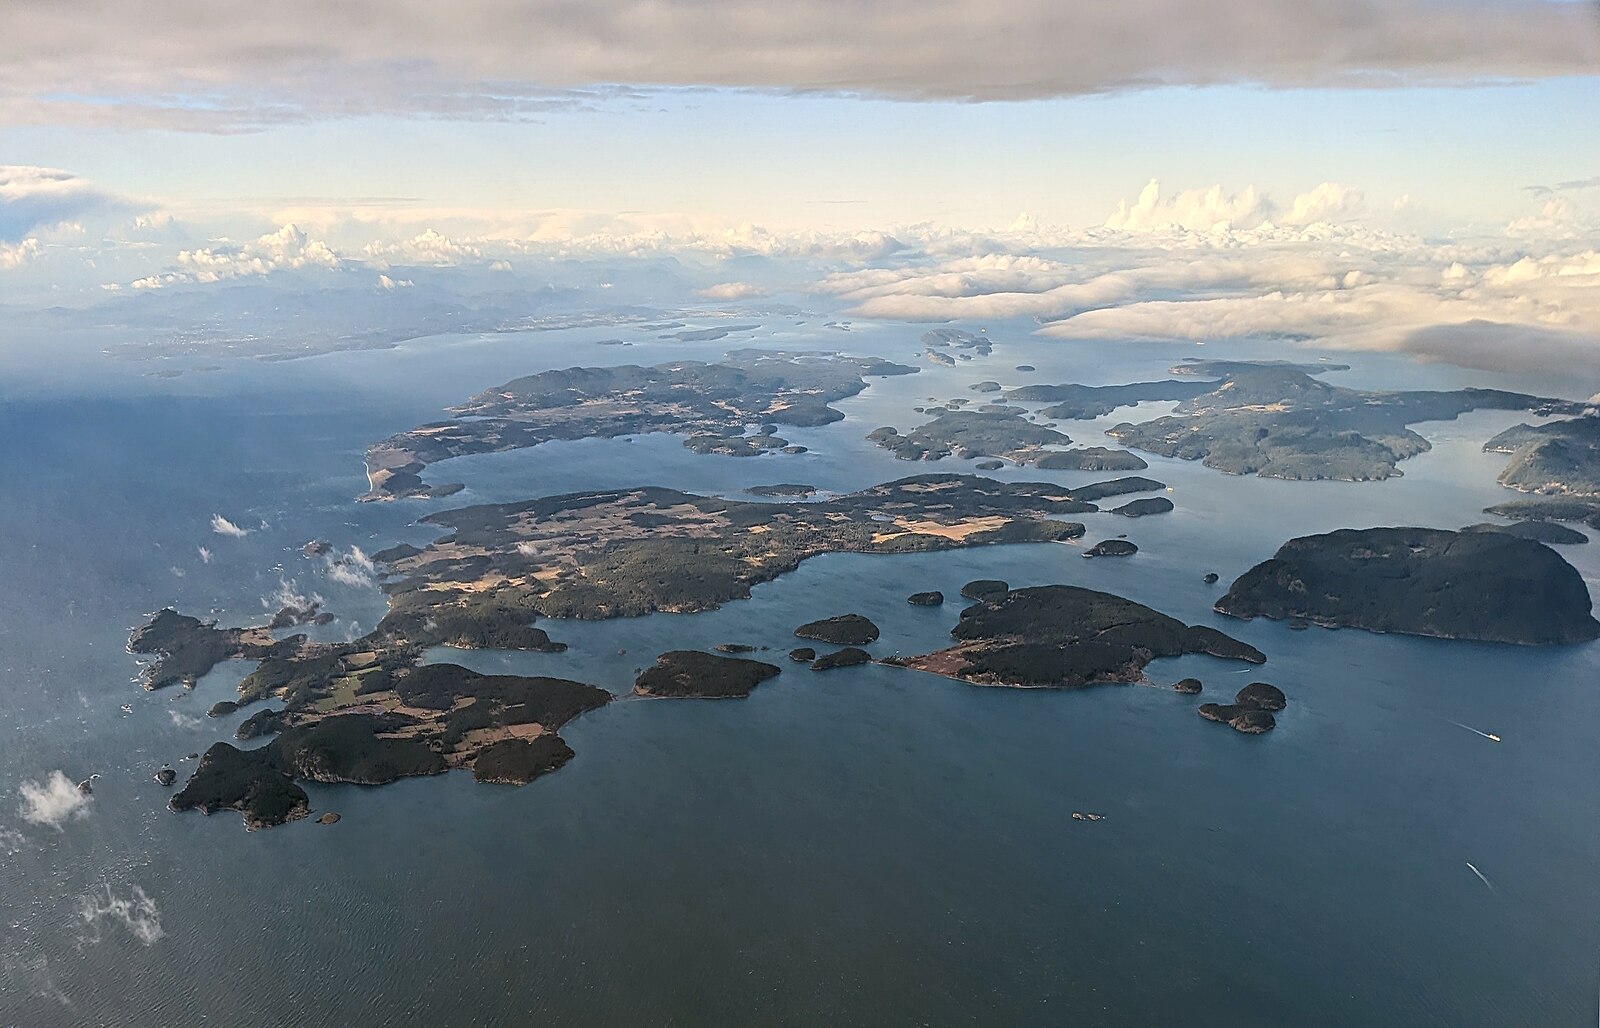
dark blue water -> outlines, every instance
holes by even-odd
[[[470,483],[467,493],[438,502],[357,506],[364,446],[488,385],[545,367],[716,355],[725,344],[593,347],[582,334],[421,341],[396,350],[150,379],[71,339],[15,345],[0,366],[0,933],[0,1025],[818,1024],[1592,1025],[1600,931],[1600,648],[1526,649],[1226,622],[1211,613],[1206,570],[1230,579],[1291,536],[1345,526],[1410,523],[1457,527],[1503,496],[1480,442],[1515,419],[1487,414],[1422,428],[1436,446],[1388,484],[1286,483],[1234,478],[1157,457],[1150,473],[1173,485],[1174,514],[1132,522],[1091,515],[1087,543],[1125,531],[1142,549],[1132,560],[1080,560],[1078,546],[1022,546],[904,557],[826,556],[714,613],[545,626],[572,647],[564,654],[441,653],[473,667],[569,675],[622,692],[660,650],[735,641],[787,650],[800,621],[858,609],[884,628],[877,652],[923,652],[943,643],[960,607],[910,608],[904,595],[984,577],[1102,587],[1247,638],[1271,657],[1259,674],[1204,657],[1153,664],[1157,683],[1195,673],[1215,695],[1262,676],[1292,699],[1273,734],[1250,739],[1196,718],[1193,700],[1147,686],[1050,693],[976,688],[886,667],[785,673],[744,701],[619,701],[562,731],[579,755],[561,772],[524,789],[478,786],[460,774],[378,788],[310,786],[314,806],[344,815],[331,829],[304,822],[249,835],[234,815],[171,815],[153,771],[232,732],[203,714],[247,669],[222,666],[192,693],[140,691],[124,645],[129,627],[167,603],[234,622],[259,618],[282,583],[324,595],[341,635],[369,628],[383,608],[376,589],[333,581],[298,549],[313,536],[369,550],[431,535],[410,522],[431,508],[646,482],[721,493],[783,480],[845,490],[919,471],[861,442],[871,427],[916,424],[910,405],[964,394],[971,381],[1123,381],[1154,376],[1193,349],[1038,343],[1021,328],[990,327],[1004,342],[988,360],[875,383],[837,426],[784,433],[813,453],[751,460],[694,456],[668,437],[574,443],[453,462],[433,477]],[[58,828],[24,821],[17,789],[56,770],[97,780],[93,802]],[[910,359],[916,331],[892,328],[814,338],[766,330],[759,342],[837,346]],[[1485,379],[1362,355],[1348,383],[1441,387]],[[1600,546],[1564,549],[1596,588]],[[1088,444],[1118,416],[1065,428]],[[213,513],[252,530],[240,539],[211,532]],[[1104,476],[1006,471],[997,474],[1075,482]],[[1070,820],[1082,808],[1106,814],[1096,825]],[[1452,722],[1502,734],[1498,746]]]

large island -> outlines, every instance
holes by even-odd
[[[1107,593],[1065,584],[993,592],[965,611],[951,633],[957,644],[929,654],[891,660],[895,664],[981,685],[1039,688],[1072,689],[1100,683],[1140,682],[1147,663],[1156,658],[1201,653],[1260,665],[1267,658],[1260,651],[1209,626],[1191,626],[1135,601]]]
[[[373,445],[367,452],[368,500],[448,494],[456,485],[427,486],[419,475],[430,464],[457,456],[526,448],[553,441],[665,432],[685,435],[684,445],[695,452],[750,456],[796,449],[776,434],[776,426],[818,426],[844,419],[830,404],[863,391],[866,377],[912,374],[918,369],[873,358],[814,352],[737,351],[719,363],[681,361],[650,367],[632,366],[572,368],[524,376],[488,390],[452,409],[453,419],[419,426]]]
[[[1558,554],[1541,543],[1500,532],[1456,532],[1424,528],[1379,528],[1341,531],[1289,540],[1273,557],[1247,571],[1214,606],[1218,612],[1241,618],[1301,619],[1316,624],[1445,638],[1538,645],[1570,644],[1600,638],[1600,623],[1592,616],[1590,595],[1580,574]]]
[[[1329,364],[1308,365],[1277,362],[1189,361],[1170,369],[1181,379],[1116,386],[1038,385],[1011,390],[1005,397],[1013,401],[1058,401],[1041,412],[1047,417],[1062,419],[1097,417],[1123,405],[1150,400],[1180,400],[1172,414],[1144,422],[1118,424],[1106,433],[1129,447],[1169,457],[1195,461],[1227,473],[1297,480],[1376,481],[1400,475],[1397,464],[1431,448],[1426,439],[1408,426],[1422,422],[1453,419],[1468,411],[1488,409],[1577,414],[1583,404],[1492,389],[1465,389],[1446,391],[1367,391],[1332,385],[1315,376],[1346,366]]]
[[[375,555],[388,574],[389,611],[374,630],[351,642],[316,642],[299,633],[278,640],[266,627],[225,628],[165,609],[133,634],[128,648],[151,659],[144,672],[147,688],[193,683],[223,659],[258,662],[238,686],[239,705],[277,699],[282,707],[259,709],[238,726],[239,739],[276,735],[267,745],[247,751],[220,742],[205,754],[189,783],[170,802],[175,809],[240,810],[253,828],[303,817],[310,808],[297,780],[374,784],[465,767],[482,781],[521,783],[559,767],[573,754],[555,732],[569,720],[610,700],[610,692],[583,683],[548,677],[484,675],[450,663],[423,663],[427,649],[438,646],[556,651],[564,648],[532,623],[540,617],[600,618],[712,609],[793,568],[810,556],[832,552],[894,554],[1002,543],[1066,541],[1084,534],[1084,525],[1060,516],[1097,511],[1093,498],[1161,487],[1148,479],[1114,480],[1073,491],[1047,483],[1005,483],[969,476],[927,474],[816,503],[743,502],[654,488],[576,494],[442,512],[423,520],[452,531],[427,547],[400,545]],[[758,662],[680,651],[665,655],[635,686],[643,696],[741,695],[778,669]]]

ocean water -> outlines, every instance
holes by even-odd
[[[446,500],[361,505],[363,448],[485,387],[544,367],[716,356],[731,346],[828,347],[907,360],[918,354],[917,330],[885,326],[842,333],[774,321],[745,340],[596,347],[616,330],[420,340],[395,349],[276,364],[223,360],[169,379],[99,357],[92,339],[47,339],[7,348],[0,373],[0,1025],[924,1025],[1592,1025],[1600,935],[1600,646],[1539,650],[1228,621],[1212,613],[1208,570],[1228,581],[1292,536],[1353,525],[1470,523],[1505,494],[1480,443],[1517,418],[1492,412],[1421,427],[1435,446],[1390,483],[1280,483],[1150,457],[1178,510],[1138,521],[1089,514],[1086,544],[1125,532],[1142,550],[1130,560],[1080,560],[1081,545],[1012,546],[909,556],[827,555],[713,613],[542,625],[571,648],[561,655],[455,651],[435,655],[481,669],[568,675],[623,693],[661,650],[729,641],[771,647],[786,672],[742,701],[620,700],[562,730],[578,757],[560,772],[521,789],[475,785],[462,773],[374,788],[309,785],[313,806],[344,818],[247,834],[235,813],[173,815],[154,770],[230,735],[239,718],[204,717],[248,669],[222,665],[192,691],[139,689],[126,632],[164,604],[231,623],[260,619],[280,588],[321,594],[340,619],[327,632],[358,633],[382,615],[381,594],[299,555],[308,538],[327,538],[342,552],[432,538],[414,519],[428,510],[583,489],[648,484],[731,494],[753,485],[797,480],[837,491],[960,465],[899,463],[860,438],[879,424],[916,425],[909,406],[965,394],[975,380],[1120,382],[1156,377],[1181,356],[1281,356],[1281,348],[1063,345],[999,324],[992,358],[872,383],[835,426],[783,432],[812,453],[752,459],[694,456],[671,437],[581,441],[449,462],[428,475],[470,487]],[[856,610],[881,624],[880,655],[942,646],[962,604],[913,609],[903,597],[978,577],[1101,587],[1240,636],[1270,655],[1261,670],[1196,656],[1151,665],[1156,684],[1196,674],[1212,699],[1259,677],[1291,697],[1274,733],[1250,739],[1195,717],[1196,700],[1159,687],[1110,686],[1068,693],[984,689],[879,665],[815,675],[780,658],[801,621]],[[1492,384],[1480,375],[1361,353],[1332,381],[1392,387]],[[18,789],[59,769],[75,780],[99,773],[92,802],[54,827],[23,820]],[[1169,403],[1061,427],[1091,445],[1111,423],[1161,414]],[[1597,589],[1600,545],[1562,549]],[[997,476],[1081,483],[1108,476],[1006,469]],[[249,531],[240,537],[213,532],[215,514]]]

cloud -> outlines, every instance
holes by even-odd
[[[1575,192],[1600,188],[1600,175],[1587,178],[1563,181],[1550,185],[1541,185],[1537,184],[1524,187],[1526,191],[1537,196],[1547,196],[1555,193],[1566,192]]]
[[[108,883],[103,893],[97,892],[80,897],[78,907],[79,918],[89,935],[86,941],[97,942],[101,939],[100,925],[107,921],[123,925],[142,945],[151,946],[164,936],[157,904],[137,885],[131,885],[128,895],[119,897]]]
[[[358,547],[352,546],[347,553],[340,555],[330,555],[327,559],[326,573],[329,579],[343,585],[359,588],[370,588],[376,585],[377,570],[373,561]]]
[[[314,593],[307,594],[301,591],[296,581],[281,577],[278,587],[261,601],[264,609],[274,612],[286,608],[303,611],[320,607],[326,602],[321,595]]]
[[[1274,221],[1286,226],[1307,226],[1319,223],[1345,221],[1360,212],[1364,201],[1361,192],[1335,182],[1325,182],[1297,196],[1285,210],[1252,185],[1236,193],[1226,193],[1220,185],[1182,191],[1169,198],[1163,198],[1159,181],[1152,178],[1134,202],[1120,201],[1117,210],[1104,222],[1104,228],[1132,232],[1164,232],[1181,231],[1208,234],[1226,234],[1238,229],[1256,229],[1270,226]]]
[[[1105,228],[1129,231],[1147,231],[1177,229],[1202,232],[1225,231],[1235,227],[1252,227],[1266,221],[1272,208],[1252,186],[1237,194],[1225,195],[1220,185],[1180,192],[1169,199],[1162,199],[1159,181],[1152,178],[1132,205],[1122,200],[1117,209],[1105,222]]]
[[[130,211],[134,206],[130,201],[94,187],[89,181],[70,172],[50,168],[16,165],[0,165],[0,244],[22,242],[28,236],[40,230],[74,222],[91,215]],[[4,267],[4,250],[0,248],[0,267]]]
[[[11,244],[0,241],[0,271],[20,268],[41,253],[40,239],[28,237],[15,244]]]
[[[211,550],[202,545],[197,548],[199,556],[203,564],[210,564],[213,559],[213,554]]]
[[[19,811],[24,820],[36,824],[49,826],[60,830],[68,820],[86,815],[93,797],[88,793],[81,792],[75,783],[59,770],[54,770],[41,782],[30,780],[24,781],[19,788],[22,801]]]
[[[213,532],[217,534],[235,538],[241,538],[249,534],[251,530],[240,526],[219,514],[214,513],[211,518],[210,525]]]
[[[1296,197],[1289,210],[1282,219],[1286,225],[1307,225],[1322,222],[1346,220],[1360,213],[1364,200],[1361,192],[1335,182],[1324,182],[1313,189]]]
[[[197,730],[205,723],[199,719],[182,713],[176,709],[168,708],[169,718],[174,727],[185,730]]]
[[[408,279],[396,280],[385,274],[380,274],[378,281],[379,288],[385,291],[392,291],[403,288],[410,288],[414,286],[414,282]]]
[[[452,266],[481,259],[483,254],[477,246],[451,239],[430,227],[412,238],[395,243],[372,243],[362,251],[368,259],[407,265]]]
[[[759,298],[767,295],[767,290],[759,285],[745,282],[727,282],[713,285],[698,291],[698,295],[711,299],[728,300],[748,299]]]
[[[0,39],[0,119],[32,123],[146,124],[224,131],[294,120],[398,112],[447,118],[524,119],[605,96],[591,88],[724,87],[878,95],[908,99],[1021,100],[1173,85],[1247,84],[1274,87],[1352,87],[1592,74],[1596,52],[1592,5],[1544,0],[1486,0],[1462,5],[1433,0],[1307,4],[1300,0],[1236,0],[1202,5],[1183,0],[1133,0],[1118,4],[1064,4],[1056,0],[823,0],[798,8],[765,0],[659,0],[646,4],[572,4],[566,0],[488,0],[470,16],[426,0],[395,0],[383,7],[382,31],[373,31],[370,7],[293,0],[271,5],[219,0],[198,17],[191,6],[170,0],[135,7],[79,2],[30,5]]]

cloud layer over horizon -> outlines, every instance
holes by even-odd
[[[0,42],[0,119],[16,123],[143,124],[221,132],[306,119],[389,113],[458,119],[512,120],[595,102],[621,88],[719,87],[859,94],[914,100],[1028,100],[1175,85],[1249,84],[1276,87],[1362,88],[1591,74],[1600,51],[1593,5],[1552,0],[1345,0],[1236,0],[1200,5],[1182,0],[1131,0],[1116,5],[1030,0],[998,5],[982,0],[831,0],[800,6],[767,0],[658,0],[612,4],[574,4],[564,0],[487,0],[468,8],[411,0],[334,4],[295,0],[269,6],[230,0],[199,6],[172,1],[134,5],[75,0],[14,8]]]

